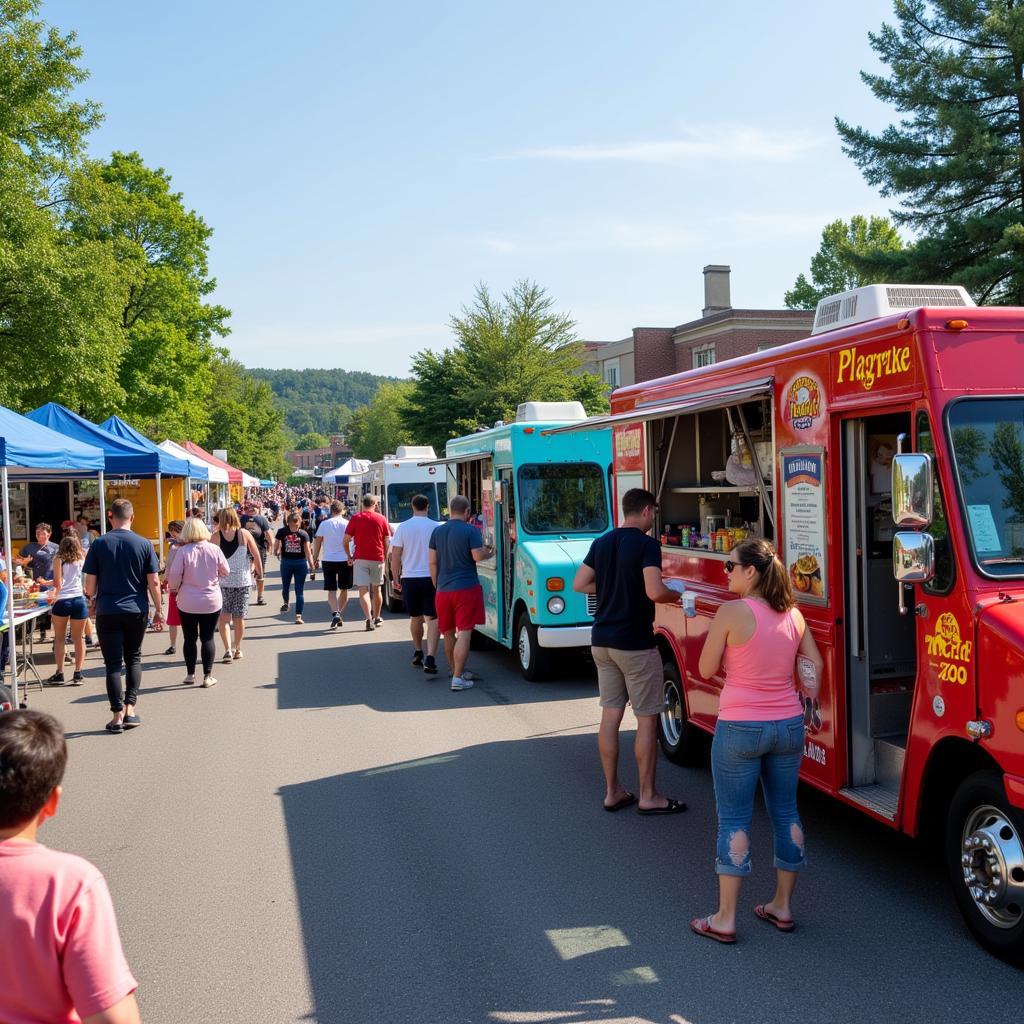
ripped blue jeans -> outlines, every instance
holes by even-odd
[[[754,798],[759,778],[774,834],[774,866],[785,871],[799,871],[805,863],[803,828],[798,815],[796,797],[804,739],[804,723],[802,715],[779,721],[717,721],[711,758],[718,816],[718,832],[716,870],[718,874],[742,876],[751,872],[750,835]]]

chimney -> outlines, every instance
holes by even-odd
[[[708,265],[703,268],[704,280],[705,306],[701,316],[706,317],[731,308],[730,289],[730,276],[731,268],[727,265]]]

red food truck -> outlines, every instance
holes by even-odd
[[[629,487],[648,487],[658,498],[664,575],[686,582],[689,608],[658,606],[656,628],[666,678],[660,736],[666,756],[681,763],[706,755],[706,734],[714,730],[722,679],[700,677],[698,658],[711,618],[728,595],[723,566],[734,543],[750,533],[771,539],[789,570],[800,605],[826,662],[819,692],[804,698],[806,733],[802,779],[893,828],[942,844],[958,906],[979,942],[1008,960],[1024,958],[1024,309],[976,307],[963,289],[950,286],[875,285],[821,301],[809,339],[619,390],[612,395],[610,415],[591,419],[583,427],[613,426],[615,506]]]

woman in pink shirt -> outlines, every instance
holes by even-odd
[[[752,538],[738,545],[725,565],[729,591],[739,599],[722,604],[711,624],[699,662],[700,675],[709,680],[722,669],[725,676],[712,750],[712,768],[719,821],[716,868],[719,879],[720,906],[716,914],[691,921],[692,931],[726,944],[736,942],[736,910],[743,877],[750,873],[750,830],[754,798],[759,778],[773,827],[777,886],[772,901],[754,907],[755,915],[784,932],[795,929],[790,904],[797,877],[804,863],[804,836],[795,801],[804,740],[803,706],[797,694],[794,679],[797,653],[805,656],[819,675],[823,661],[796,603],[789,577],[770,542]]]
[[[215,636],[222,605],[222,593],[218,580],[229,575],[229,566],[220,548],[210,542],[211,532],[200,518],[190,517],[185,523],[181,533],[181,544],[167,572],[168,589],[175,597],[183,635],[183,651],[187,672],[184,685],[194,685],[195,679],[197,637],[200,644],[204,677],[202,687],[214,686],[217,680],[212,675],[215,652]]]

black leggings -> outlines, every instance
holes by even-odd
[[[125,705],[135,707],[142,676],[141,649],[147,626],[147,613],[117,613],[112,614],[98,614],[96,618],[96,630],[106,670],[106,684],[111,711],[116,713],[124,709]],[[126,677],[126,687],[121,677],[124,669]]]
[[[201,657],[204,676],[209,676],[212,672],[216,651],[215,638],[220,612],[202,613],[197,614],[184,611],[179,608],[183,638],[183,654],[188,674],[192,676],[195,672],[197,657],[196,643],[199,639],[201,647]]]

